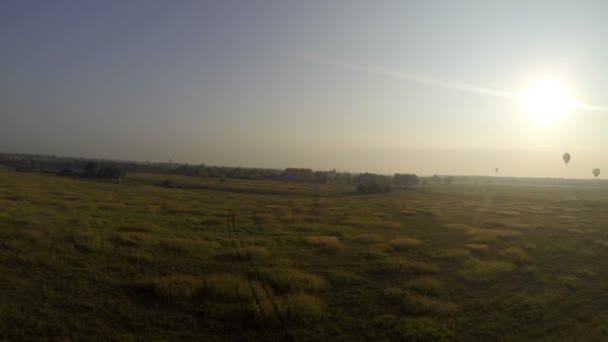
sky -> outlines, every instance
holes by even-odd
[[[166,161],[214,165],[275,168],[302,167],[360,172],[471,175],[493,175],[514,176],[591,178],[593,167],[608,169],[608,110],[574,110],[549,126],[538,126],[517,99],[499,94],[520,94],[528,85],[547,77],[560,80],[577,102],[600,107],[608,106],[608,43],[607,1],[556,1],[292,1],[84,0],[58,1],[0,0],[0,151],[133,160]],[[567,167],[560,158],[565,151],[573,156]]]

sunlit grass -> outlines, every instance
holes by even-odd
[[[100,331],[110,331],[109,340],[280,340],[289,335],[298,340],[487,340],[499,335],[511,340],[573,340],[601,340],[605,337],[594,328],[605,314],[605,284],[601,281],[608,258],[607,198],[601,189],[579,188],[571,193],[557,187],[440,185],[376,196],[356,196],[350,187],[232,180],[220,185],[216,180],[168,175],[132,175],[122,184],[0,171],[0,250],[1,270],[0,340],[38,340],[85,339]],[[167,188],[159,184],[168,178],[181,187]],[[227,226],[226,215],[235,214],[235,228]],[[576,337],[566,327],[580,326]],[[583,308],[572,314],[572,307]]]

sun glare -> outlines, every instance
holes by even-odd
[[[525,110],[536,124],[543,126],[547,126],[552,124],[560,119],[571,111],[574,103],[569,91],[558,81],[554,80],[543,80],[535,83],[528,87],[521,96],[522,103]]]

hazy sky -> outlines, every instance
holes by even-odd
[[[548,76],[562,80],[578,102],[608,106],[608,33],[608,2],[556,1],[294,1],[129,1],[54,1],[0,0],[0,151],[129,159],[262,167],[301,167],[389,173],[410,172],[421,174],[493,174],[496,166],[504,176],[592,177],[591,168],[603,167],[608,175],[608,112],[575,111],[549,127],[537,127],[515,99],[496,96],[472,89],[476,87],[518,93],[535,80]],[[567,168],[560,158],[566,150],[573,155]],[[457,89],[461,83],[474,86]]]

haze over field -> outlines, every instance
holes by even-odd
[[[377,2],[361,1],[304,2],[268,1],[149,1],[1,1],[0,9],[0,151],[196,163],[259,167],[303,167],[386,173],[413,172],[420,174],[493,174],[496,166],[504,176],[567,177],[592,178],[592,168],[608,168],[608,109],[608,87],[606,2],[561,2],[411,1]],[[560,81],[558,90],[545,85],[523,106],[519,96],[544,79]],[[560,157],[566,151],[573,155],[567,168]],[[558,104],[549,112],[528,109]]]

